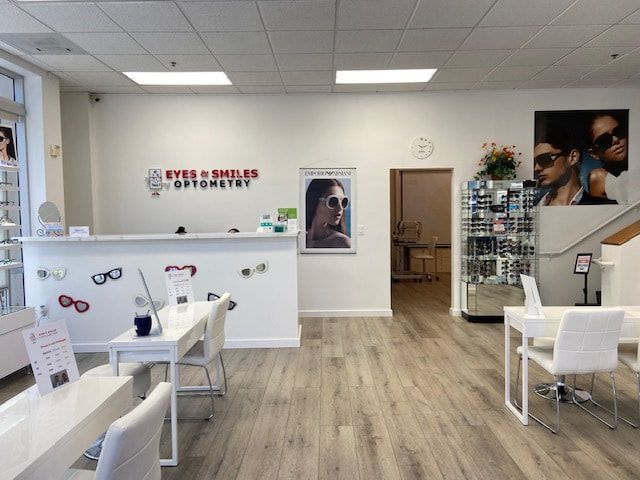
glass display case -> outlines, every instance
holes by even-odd
[[[521,287],[520,274],[530,275],[538,280],[538,208],[535,204],[537,196],[537,183],[533,181],[497,180],[463,182],[462,186],[461,211],[461,286],[462,314],[467,320],[475,322],[503,321],[503,307],[509,305],[523,305],[524,295]]]

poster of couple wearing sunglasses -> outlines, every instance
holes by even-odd
[[[354,232],[355,224],[355,212],[354,205],[356,168],[301,168],[300,172],[301,212],[301,224],[305,230],[305,234],[301,240],[301,253],[356,253],[356,244]]]
[[[608,204],[627,204],[628,166],[628,110],[573,110],[569,111],[535,111],[534,176],[539,182],[540,194],[538,205],[543,206],[567,205]]]

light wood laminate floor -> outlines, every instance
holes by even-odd
[[[216,417],[211,421],[180,421],[180,467],[162,469],[162,479],[440,479],[487,479],[550,478],[627,479],[640,478],[640,432],[622,424],[613,432],[573,406],[563,404],[561,432],[557,437],[536,424],[524,428],[503,406],[503,326],[499,324],[473,324],[448,316],[449,296],[448,281],[430,283],[407,282],[394,284],[394,318],[303,319],[301,349],[241,350],[224,351],[230,386],[225,398],[216,398]],[[633,375],[620,365],[618,387],[622,413],[630,416],[635,412]],[[29,385],[33,379],[18,373],[0,382],[0,402]],[[181,415],[206,414],[209,404],[207,398],[180,397],[179,401]],[[77,355],[82,371],[106,361],[106,354]],[[533,398],[531,409],[549,419],[554,412],[551,402]],[[183,369],[184,382],[202,383],[201,372],[196,368]],[[547,379],[539,368],[531,368],[532,384]],[[609,394],[603,378],[595,391],[603,398]],[[95,468],[95,463],[82,459],[75,464],[80,468]],[[160,381],[164,369],[155,367],[153,381]],[[161,447],[168,454],[168,424]]]

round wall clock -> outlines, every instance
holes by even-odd
[[[430,156],[433,152],[434,148],[434,144],[431,140],[424,136],[417,136],[412,140],[410,149],[413,156],[418,159],[425,159]]]

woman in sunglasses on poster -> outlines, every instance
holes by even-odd
[[[589,187],[589,192],[592,197],[614,200],[620,203],[626,203],[626,190],[628,163],[628,131],[626,122],[613,112],[596,112],[590,116],[586,128],[586,135],[589,141],[588,153],[594,158],[602,162],[602,167],[591,170],[588,177]]]
[[[15,150],[13,143],[13,134],[12,129],[8,127],[0,126],[0,164],[7,166],[17,166]]]
[[[351,248],[351,239],[347,234],[345,212],[349,204],[349,198],[345,196],[344,186],[338,179],[313,179],[307,188],[305,201],[306,211],[306,225],[307,235],[306,244],[308,248]]]

